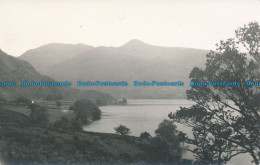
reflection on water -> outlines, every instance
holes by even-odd
[[[154,137],[154,132],[157,128],[160,122],[165,119],[169,119],[167,115],[171,112],[174,112],[179,109],[180,106],[190,107],[195,103],[185,100],[174,100],[152,99],[139,99],[137,100],[128,100],[128,105],[122,106],[117,106],[115,105],[99,107],[102,111],[102,119],[94,122],[90,125],[84,127],[84,130],[88,131],[97,132],[111,133],[115,133],[114,128],[120,124],[127,126],[131,131],[131,135],[135,136],[139,136],[143,131],[149,132]],[[245,155],[240,155],[231,160],[228,164],[251,164],[249,155],[243,154]],[[185,126],[178,124],[176,124],[179,130],[183,131],[190,137],[192,137],[191,129]],[[192,157],[191,153],[187,153],[185,157]]]

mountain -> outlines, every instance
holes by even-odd
[[[10,82],[10,81],[18,83],[21,81],[35,81],[40,80],[45,81],[52,80],[46,76],[44,76],[35,71],[33,67],[27,62],[8,55],[2,51],[0,51],[0,82]],[[52,93],[61,94],[61,92],[56,88],[48,88],[44,91],[42,87],[37,88],[33,87],[21,87],[17,85],[18,86],[10,86],[3,87],[5,86],[0,86],[0,91],[1,97],[6,98],[13,98],[17,97],[22,96],[33,98],[33,97],[40,98],[41,98],[41,95],[47,95],[45,96],[52,94]]]
[[[34,81],[34,82],[41,81],[51,82],[56,80],[54,80],[37,72],[28,62],[14,57],[6,54],[6,53],[0,50],[0,83],[5,82],[9,82],[11,81],[16,83],[16,86],[0,86],[0,98],[11,99],[22,96],[24,97],[38,99],[43,99],[47,97],[58,97],[62,96],[65,99],[84,99],[82,98],[91,99],[106,99],[110,100],[113,98],[110,95],[94,91],[84,91],[76,89],[69,87],[38,87],[40,86],[34,87],[22,87],[20,83],[21,81],[25,81],[29,82]]]
[[[206,61],[207,50],[194,49],[190,48],[170,47],[164,47],[151,45],[138,40],[132,40],[127,43],[119,47],[97,47],[76,56],[68,60],[64,60],[58,63],[49,66],[45,73],[49,76],[55,79],[64,81],[69,80],[75,83],[79,80],[82,81],[126,81],[129,83],[128,87],[81,87],[81,89],[91,89],[109,93],[116,97],[137,98],[185,98],[185,92],[189,87],[188,80],[189,82],[189,74],[194,66],[203,67]],[[133,81],[183,81],[187,84],[183,87],[133,87]],[[34,56],[32,55],[30,60],[31,62]]]
[[[77,45],[70,44],[66,44],[52,43],[54,44],[50,44],[42,46],[36,49],[32,49],[25,52],[20,58],[27,61],[32,64],[32,65],[35,69],[41,73],[45,73],[48,67],[52,66],[54,64],[62,62],[70,59],[82,53],[84,53],[94,48],[94,47],[82,44],[75,44]]]

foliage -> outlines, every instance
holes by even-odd
[[[82,125],[79,121],[74,118],[70,120],[71,127],[73,131],[83,131]]]
[[[105,100],[97,99],[95,101],[96,106],[103,106],[107,105],[107,102]]]
[[[32,104],[28,107],[30,107],[30,112],[31,110],[30,116],[30,120],[31,124],[44,127],[48,126],[49,122],[49,118],[48,120],[49,115],[46,107],[43,107],[39,105],[35,104]]]
[[[125,126],[120,124],[119,126],[114,128],[114,129],[116,132],[116,134],[123,135],[129,135],[131,133],[129,128],[128,128]]]
[[[87,124],[91,122],[97,120],[101,118],[101,111],[92,101],[88,100],[78,100],[80,101],[76,101],[72,108],[74,112],[75,116],[76,119],[83,124]]]
[[[151,138],[151,137],[150,133],[149,133],[145,131],[144,133],[143,131],[140,135],[140,138],[147,139]]]
[[[150,143],[149,145],[144,147],[149,156],[149,161],[152,162],[156,162],[156,164],[180,164],[181,158],[181,154],[176,152],[173,152],[171,145],[168,141],[168,140],[163,137],[159,136],[154,137],[149,139]]]
[[[125,98],[123,98],[121,102],[120,100],[120,104],[125,105],[127,104],[127,99]]]
[[[0,96],[0,103],[7,103],[9,101],[4,97]]]
[[[157,129],[155,131],[156,137],[161,137],[165,139],[166,139],[169,144],[170,149],[172,154],[181,156],[182,152],[181,143],[182,142],[186,139],[185,134],[177,130],[176,124],[175,126],[173,122],[174,121],[167,120],[163,120],[159,125]]]
[[[72,106],[69,106],[69,110],[74,110],[74,105],[70,105]]]
[[[29,99],[24,97],[19,97],[17,98],[13,101],[17,104],[20,104],[29,105],[33,102]]]
[[[1,127],[0,146],[0,151],[1,163],[6,164],[105,164],[161,164],[166,163],[171,164],[178,163],[180,159],[169,152],[170,147],[168,142],[165,138],[161,137],[152,138],[145,140],[141,138],[132,136],[124,136],[112,134],[89,132],[66,131],[61,128],[56,128],[52,129],[43,127],[36,127],[28,124],[24,125],[23,123],[30,119],[27,116],[14,111],[6,110],[0,108],[0,123]],[[74,120],[69,120],[63,117],[60,121],[66,125]]]
[[[159,125],[157,129],[155,131],[156,136],[160,136],[163,137],[169,141],[173,146],[177,147],[179,146],[179,142],[181,142],[185,140],[183,139],[179,139],[179,138],[178,134],[183,132],[181,132],[177,131],[177,128],[172,121],[168,120],[163,120]]]
[[[61,119],[54,122],[53,126],[57,128],[68,129],[70,129],[70,125],[69,121],[66,117],[62,116]]]
[[[56,105],[57,107],[61,107],[61,102],[60,101],[56,101]]]
[[[164,138],[159,136],[157,137],[152,138],[151,143],[151,149],[150,147],[149,151],[151,155],[152,160],[160,160],[160,162],[170,162],[172,161],[171,154],[171,150],[169,142]]]
[[[82,131],[82,128],[81,123],[77,122],[79,121],[74,119],[70,120],[67,118],[63,116],[62,115],[61,119],[55,122],[54,122],[53,126],[56,130],[57,129],[65,131]]]
[[[260,97],[259,86],[248,86],[245,81],[258,82],[260,77],[260,57],[259,52],[260,32],[259,23],[252,22],[236,31],[236,38],[230,39],[226,41],[221,41],[217,46],[217,51],[212,51],[207,54],[206,69],[195,67],[190,74],[191,81],[198,82],[205,82],[209,81],[216,82],[233,82],[239,85],[221,86],[193,86],[187,92],[187,98],[197,104],[188,108],[182,107],[175,113],[169,114],[169,117],[175,121],[189,126],[193,128],[194,138],[186,141],[197,146],[193,151],[200,162],[207,162],[221,164],[225,163],[235,156],[241,153],[249,153],[252,157],[255,164],[259,164],[260,150],[259,142],[260,132],[260,108],[259,103]],[[244,49],[249,52],[243,53]]]

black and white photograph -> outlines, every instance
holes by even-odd
[[[175,165],[260,165],[260,0],[95,0],[0,0],[0,165]]]

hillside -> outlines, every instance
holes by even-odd
[[[80,87],[83,89],[93,89],[98,91],[107,92],[117,97],[138,98],[185,98],[185,92],[189,85],[188,83],[189,79],[189,74],[193,67],[196,66],[203,67],[205,62],[207,50],[173,47],[164,47],[151,45],[138,40],[132,40],[120,47],[98,47],[76,56],[68,60],[65,60],[50,66],[45,73],[49,76],[55,79],[64,81],[69,80],[75,83],[79,80],[82,81],[129,81],[129,87]],[[133,87],[133,81],[184,81],[187,85],[184,87]],[[33,61],[34,57],[33,54],[28,61]]]
[[[44,98],[44,96],[55,94],[59,95],[63,95],[60,89],[56,88],[47,88],[43,89],[43,87],[22,87],[18,84],[22,81],[51,81],[52,79],[46,76],[44,76],[40,74],[27,62],[11,56],[6,54],[2,51],[0,51],[0,81],[3,82],[8,82],[10,81],[18,83],[16,86],[6,87],[2,86],[0,87],[0,91],[1,97],[6,98],[13,98],[21,96],[32,98]]]
[[[88,132],[82,131],[56,130],[51,127],[40,127],[29,124],[29,118],[22,114],[2,108],[0,107],[0,123],[1,127],[0,140],[0,153],[1,163],[6,164],[85,164],[176,164],[180,164],[180,157],[173,157],[174,154],[171,155],[174,159],[169,160],[169,151],[168,146],[165,146],[165,141],[160,140],[160,138],[142,138],[130,136],[124,136],[112,134]]]
[[[78,44],[74,45],[70,44],[66,44],[52,43],[54,44],[50,44],[42,46],[36,49],[32,49],[25,52],[20,58],[27,61],[32,64],[33,67],[38,71],[43,74],[47,71],[48,67],[53,65],[70,59],[80,54],[88,51],[93,49],[94,47],[82,44]]]
[[[46,81],[50,82],[54,80],[37,72],[32,66],[32,65],[25,61],[11,56],[0,50],[0,82],[15,82],[18,84],[15,86],[0,86],[0,98],[6,98],[4,99],[13,98],[20,97],[20,96],[37,99],[43,99],[49,96],[61,96],[65,99],[83,99],[81,98],[90,99],[99,99],[97,98],[111,100],[112,96],[98,92],[92,91],[83,91],[75,89],[68,87],[24,87],[20,86],[20,81],[29,81],[27,82],[36,81]]]

